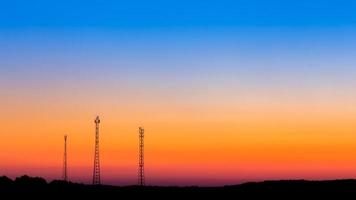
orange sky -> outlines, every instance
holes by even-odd
[[[123,99],[118,101],[120,95],[109,94],[104,97],[92,96],[88,93],[76,93],[59,89],[55,92],[46,92],[31,96],[27,90],[2,100],[2,113],[0,117],[2,138],[0,142],[2,149],[0,153],[1,163],[0,173],[13,177],[25,174],[36,176],[43,176],[51,180],[61,177],[63,150],[63,135],[68,134],[68,154],[69,176],[71,180],[90,183],[92,174],[94,142],[94,119],[97,113],[101,116],[100,146],[102,177],[103,183],[118,184],[135,184],[137,179],[138,127],[143,125],[146,131],[145,146],[146,176],[148,184],[194,184],[213,185],[235,183],[252,180],[302,178],[313,179],[356,178],[356,109],[350,106],[353,96],[340,98],[334,97],[326,98],[331,92],[327,90],[317,96],[309,98],[307,92],[285,96],[279,90],[273,95],[267,95],[263,91],[231,92],[223,95],[218,90],[205,94],[192,94],[188,100],[184,94],[174,94],[170,96],[151,96],[144,92],[131,94],[132,101]]]
[[[19,1],[0,2],[0,174],[13,178],[25,174],[44,177],[48,180],[60,179],[62,174],[64,134],[68,134],[68,176],[71,181],[91,183],[94,162],[95,116],[100,115],[100,142],[101,180],[103,184],[128,185],[137,184],[138,160],[138,127],[145,127],[145,181],[149,185],[220,185],[270,179],[325,179],[356,178],[356,1],[313,1],[309,0],[287,1],[278,0],[194,1],[65,1]]]

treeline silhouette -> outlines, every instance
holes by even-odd
[[[136,198],[153,198],[158,199],[185,198],[232,198],[247,197],[252,198],[256,197],[263,198],[281,198],[285,199],[296,198],[328,198],[332,197],[335,198],[346,197],[344,198],[356,197],[356,180],[309,181],[303,180],[293,180],[271,181],[244,183],[245,184],[217,187],[171,187],[149,186],[120,186],[98,185],[88,185],[62,181],[58,180],[52,181],[48,183],[45,179],[38,177],[31,177],[24,175],[13,180],[4,176],[0,178],[0,199],[5,196],[33,198],[44,198],[48,199],[61,197],[80,198],[106,197],[111,199],[123,197]]]

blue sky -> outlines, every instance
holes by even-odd
[[[232,152],[235,147],[246,153],[248,174],[240,171],[240,159],[226,169],[232,169],[231,174],[260,178],[279,173],[276,179],[294,177],[299,160],[304,162],[305,175],[295,178],[330,178],[330,174],[355,174],[353,147],[356,118],[356,1],[338,0],[241,0],[229,1],[225,0],[127,1],[26,0],[0,0],[0,105],[2,126],[0,132],[5,137],[0,143],[5,148],[0,153],[0,160],[5,161],[3,172],[14,173],[12,169],[20,169],[22,174],[32,167],[37,170],[28,171],[30,175],[42,176],[47,169],[52,174],[49,178],[59,177],[62,151],[62,134],[69,132],[73,136],[73,154],[77,153],[69,163],[79,166],[77,180],[90,180],[92,140],[87,134],[91,132],[92,118],[98,114],[103,116],[104,140],[113,142],[112,156],[102,160],[117,162],[113,167],[120,167],[126,154],[124,137],[132,137],[126,132],[141,123],[148,132],[151,144],[146,148],[159,152],[169,152],[159,159],[166,162],[168,154],[182,159],[176,171],[185,170],[185,157],[192,152],[179,151],[192,144],[194,148],[205,142],[207,146],[192,153],[197,157],[208,148],[206,163],[190,158],[192,163],[197,163],[197,175],[211,179],[211,175],[220,173],[233,158],[239,158],[240,151]],[[136,166],[129,170],[116,170],[121,173],[111,179],[120,181],[132,169],[130,180],[136,180]],[[272,163],[290,150],[292,156],[275,169]],[[208,172],[208,177],[199,165],[207,166],[216,160],[219,167]],[[176,142],[177,151],[158,144],[166,139]],[[158,170],[159,178],[173,173],[161,174],[161,169],[150,165],[147,170]],[[206,143],[200,136],[209,133],[211,142]],[[87,151],[75,149],[78,145],[88,145]],[[264,152],[269,147],[276,150],[272,156]],[[47,166],[41,158],[44,154],[51,160]],[[272,144],[258,149],[259,141]],[[130,157],[132,166],[136,165],[136,157]],[[136,153],[136,137],[131,150]],[[340,134],[349,134],[354,136],[338,138]],[[251,135],[250,146],[243,145]],[[274,138],[275,133],[283,133],[281,137]],[[222,156],[216,153],[225,151],[226,155]],[[108,170],[104,170],[104,176],[109,176]],[[350,178],[350,176],[337,176],[337,178]],[[155,131],[150,128],[155,126],[160,127]],[[76,158],[88,157],[86,161]],[[104,129],[111,126],[119,129]],[[87,165],[87,171],[83,170],[83,165]],[[318,163],[320,154],[323,162]],[[336,148],[340,148],[339,153],[335,153]],[[328,163],[336,163],[334,168]],[[160,183],[150,180],[150,184]],[[186,181],[187,186],[194,183]],[[109,143],[103,143],[105,149]],[[114,140],[109,135],[119,138]]]
[[[234,1],[224,0],[217,1],[207,0],[187,1],[189,0],[159,1],[155,0],[151,1],[134,0],[128,1],[80,1],[76,0],[50,1],[43,0],[23,1],[14,0],[10,1],[2,0],[0,3],[0,28],[4,29],[11,28],[74,28],[93,27],[125,29],[126,28],[138,29],[143,28],[155,28],[178,27],[182,28],[193,27],[203,27],[266,26],[351,26],[356,23],[356,5],[355,1],[349,0],[330,0],[326,1],[322,0],[302,0],[296,1],[274,0],[238,0]]]
[[[179,80],[189,77],[193,80],[205,74],[204,83],[211,83],[215,74],[220,74],[221,78],[242,79],[249,79],[248,83],[265,84],[260,82],[266,74],[275,80],[297,82],[302,78],[309,77],[316,83],[320,78],[325,81],[337,74],[337,81],[353,75],[355,71],[354,62],[356,36],[356,3],[352,1],[323,1],[319,0],[311,1],[253,0],[231,1],[113,1],[19,1],[0,1],[0,61],[3,77],[12,80],[27,78],[38,81],[42,77],[55,77],[60,81],[62,76],[75,76],[87,73],[88,80],[101,73],[104,80],[112,73],[132,81],[137,79],[150,81],[163,82],[167,77],[177,79],[177,84],[183,84],[187,80]]]

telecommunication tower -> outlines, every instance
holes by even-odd
[[[99,185],[101,184],[100,175],[100,168],[99,151],[99,127],[100,121],[99,116],[97,116],[94,122],[95,122],[95,152],[94,161],[93,178],[93,185]]]
[[[64,181],[68,181],[67,170],[67,135],[64,135],[64,153],[63,168],[63,179]]]
[[[141,127],[139,127],[139,164],[138,179],[138,183],[140,186],[144,186],[145,184],[144,167],[144,129]]]

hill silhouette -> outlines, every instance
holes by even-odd
[[[38,177],[30,177],[25,175],[12,180],[4,176],[0,178],[0,198],[5,196],[33,198],[56,198],[60,197],[65,198],[89,198],[98,197],[102,198],[107,197],[111,199],[123,197],[136,198],[140,197],[160,199],[179,198],[216,198],[245,197],[254,198],[258,197],[263,198],[281,198],[285,199],[292,198],[308,198],[312,197],[317,198],[343,198],[356,197],[356,180],[341,180],[319,181],[293,180],[270,181],[246,183],[238,185],[234,185],[218,187],[171,187],[149,186],[139,187],[141,186],[122,186],[96,185],[87,185],[57,180],[47,183],[45,179]]]

